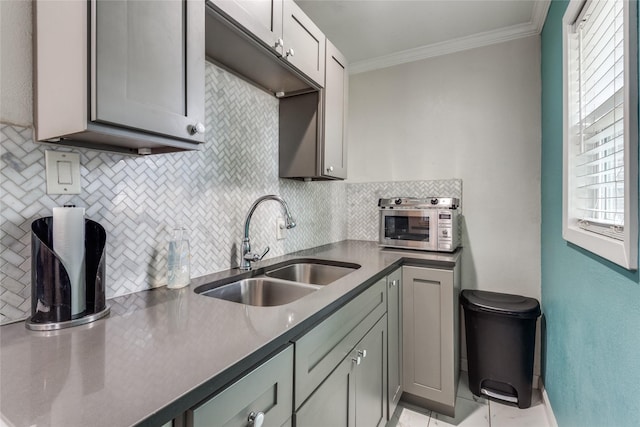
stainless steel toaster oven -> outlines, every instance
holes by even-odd
[[[433,251],[454,252],[460,244],[458,231],[459,199],[431,197],[427,198],[415,198],[398,197],[394,198],[380,199],[378,203],[380,215],[379,242],[380,246]]]

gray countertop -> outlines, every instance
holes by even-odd
[[[292,303],[275,307],[253,307],[194,294],[197,286],[239,274],[239,269],[229,270],[193,279],[191,286],[178,290],[170,290],[164,287],[116,298],[108,301],[111,311],[110,317],[90,324],[54,332],[27,331],[23,322],[0,327],[0,418],[7,426],[128,426],[138,424],[160,425],[205,398],[303,333],[364,289],[402,264],[407,262],[451,269],[459,259],[460,251],[453,254],[406,251],[381,250],[374,242],[344,241],[291,254],[254,264],[256,269],[299,257],[328,259],[358,263],[361,268],[325,287]]]

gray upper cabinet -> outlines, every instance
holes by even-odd
[[[204,141],[204,3],[184,0],[156,2],[136,1],[93,1],[87,2],[65,1],[61,2],[39,1],[35,2],[35,49],[36,63],[34,100],[36,137],[40,141],[90,147],[136,154],[147,154],[194,149]]]
[[[321,86],[324,86],[325,68],[325,42],[326,38],[322,32],[300,8],[295,4],[293,0],[284,0],[283,11],[283,27],[284,57],[294,66],[312,79]]]
[[[202,37],[203,7],[193,2],[179,0],[155,2],[156,1],[96,1],[96,16],[95,77],[91,82],[96,86],[92,104],[92,121],[111,123],[155,133],[203,142],[203,133],[195,131],[204,124],[204,80],[203,76],[204,60],[203,44],[194,42]]]
[[[348,88],[348,72],[346,59],[328,39],[326,45],[326,68],[324,101],[323,170],[323,174],[336,178],[346,179],[347,174],[347,154],[346,135]]]
[[[216,7],[261,41],[279,55],[283,55],[282,25],[283,11],[283,0],[210,0]]]
[[[208,4],[216,11],[222,14],[227,21],[221,20],[216,17],[207,20],[207,54],[213,60],[248,78],[260,86],[275,93],[292,93],[316,90],[324,86],[325,36],[304,12],[291,0],[208,0]],[[311,86],[286,73],[282,74],[282,67],[297,71],[293,74],[301,74],[314,85]],[[244,39],[229,31],[229,25],[225,22],[229,22],[243,33]],[[253,48],[247,43],[249,39],[268,49],[262,52]],[[273,58],[265,57],[263,52],[268,52]],[[279,62],[280,67],[273,64]]]
[[[403,289],[403,380],[404,393],[403,399],[447,415],[454,416],[455,402],[459,372],[459,311],[458,296],[460,289],[459,265],[451,270],[404,266],[402,271]]]
[[[325,86],[322,91],[309,93],[282,98],[280,102],[280,134],[279,169],[280,177],[286,178],[320,180],[343,179],[347,177],[347,150],[346,135],[348,87],[348,69],[345,57],[327,40]]]

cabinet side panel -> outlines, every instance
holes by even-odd
[[[86,130],[88,108],[88,85],[87,50],[88,36],[87,23],[88,15],[87,2],[69,0],[71,1],[38,1],[34,3],[34,119],[37,140],[45,140]]]

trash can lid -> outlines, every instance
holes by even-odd
[[[541,314],[539,304],[536,299],[518,295],[468,289],[461,292],[461,303],[465,309],[481,312],[485,312],[521,318],[536,318]]]

